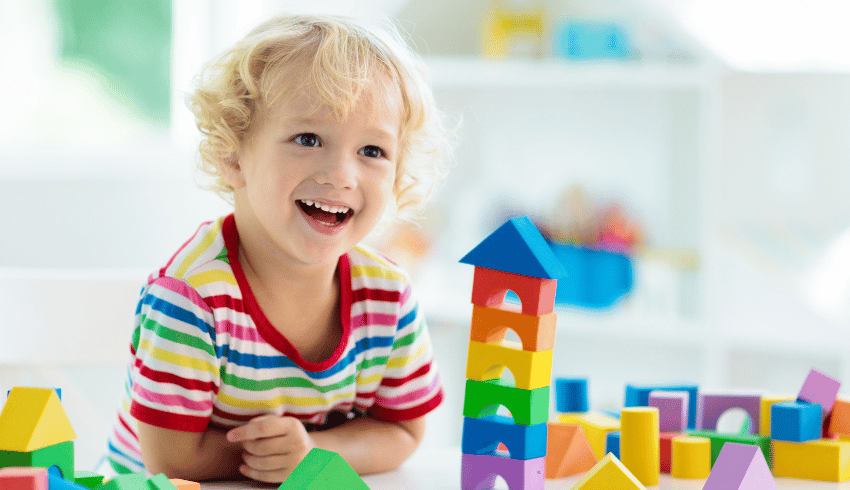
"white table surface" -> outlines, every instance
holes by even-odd
[[[460,490],[460,469],[461,453],[459,448],[440,450],[425,450],[419,451],[399,469],[391,472],[363,477],[364,482],[373,490]],[[817,490],[850,490],[850,482],[837,483],[781,478],[775,478],[778,489]],[[662,490],[701,490],[706,480],[690,480],[678,479],[662,474],[659,485],[647,488]],[[234,489],[277,488],[266,484],[261,484],[216,482],[203,484],[202,489]],[[556,480],[545,480],[545,490],[569,490],[582,476],[578,475]]]

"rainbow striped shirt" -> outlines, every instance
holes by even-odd
[[[404,421],[423,416],[441,404],[443,393],[427,328],[404,271],[384,257],[361,245],[341,257],[338,264],[340,281],[342,340],[328,360],[310,363],[269,323],[254,298],[237,258],[238,235],[232,214],[213,222],[205,223],[165,266],[149,278],[137,306],[127,382],[109,443],[109,460],[118,472],[144,472],[136,429],[136,421],[174,430],[202,432],[209,426],[236,427],[257,416],[271,413],[296,417],[309,426],[329,424],[329,413],[342,420],[365,414],[388,421]]]

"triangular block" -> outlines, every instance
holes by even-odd
[[[56,392],[52,389],[15,387],[10,392],[3,410],[0,414],[0,451],[30,452],[50,446],[74,440],[76,435],[69,421]]]
[[[131,474],[127,474],[119,475],[105,482],[98,490],[148,490],[149,488],[146,483],[147,479],[146,475],[143,473],[133,473]]]
[[[723,447],[705,483],[703,490],[776,490],[777,486],[762,452],[758,446],[728,442]]]
[[[281,485],[277,490],[336,490],[340,489],[353,490],[369,490],[369,488],[361,478],[341,456],[335,452],[314,448],[303,459]]]
[[[604,457],[573,486],[571,490],[609,490],[613,489],[622,490],[646,490],[645,486],[612,454],[610,452]]]
[[[554,279],[565,277],[567,273],[560,261],[554,254],[548,244],[528,217],[516,217],[509,220],[492,233],[462,258],[460,262],[479,267],[539,278]]]
[[[180,479],[175,479],[173,478],[169,480],[172,485],[174,485],[177,490],[201,490],[201,485],[197,482]]]
[[[147,487],[146,490],[178,490],[176,486],[171,482],[165,474],[160,473],[148,479],[146,483]]]
[[[546,479],[554,479],[585,472],[591,469],[598,461],[588,440],[581,426],[574,424],[564,424],[556,422],[548,422],[548,434],[545,473]]]

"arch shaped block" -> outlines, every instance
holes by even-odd
[[[534,351],[553,350],[555,341],[557,314],[553,312],[542,315],[530,315],[501,309],[478,306],[473,306],[470,340],[485,343],[495,343],[503,340],[508,328],[516,332],[522,343],[522,349],[528,351]]]
[[[510,417],[499,415],[494,415],[482,418],[464,418],[462,437],[462,452],[466,454],[485,455],[494,455],[499,443],[503,443],[508,449],[511,459],[525,460],[545,457],[547,450],[547,424],[543,423],[529,426],[515,425]]]
[[[499,379],[484,381],[467,380],[465,392],[463,412],[464,417],[478,418],[495,414],[495,410],[491,412],[484,412],[487,407],[500,405],[506,407],[510,412],[516,425],[533,425],[547,422],[549,416],[550,386],[545,386],[531,390],[517,388],[504,383]]]
[[[461,471],[461,490],[479,490],[492,489],[497,476],[503,477],[510,490],[544,490],[544,457],[525,460],[520,460],[488,455],[482,455],[462,454]]]
[[[760,426],[761,398],[761,394],[707,394],[701,393],[699,396],[699,409],[697,415],[697,425],[698,429],[716,430],[718,420],[723,413],[732,408],[740,408],[747,412],[750,417],[750,425],[748,431],[750,435],[758,432]]]
[[[521,350],[519,343],[504,341],[500,344],[484,343],[472,341],[469,344],[466,375],[467,380],[485,381],[499,378],[505,367],[509,369],[515,378],[515,387],[527,390],[533,390],[550,384],[553,354],[552,350],[534,352]]]
[[[480,267],[476,267],[474,271],[471,302],[477,306],[492,308],[497,308],[503,303],[508,290],[513,291],[522,302],[522,314],[539,316],[552,312],[554,308],[557,285],[558,280],[532,277]]]

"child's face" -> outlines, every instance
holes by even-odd
[[[346,119],[341,121],[326,107],[316,112],[310,95],[297,95],[267,110],[238,153],[238,164],[224,173],[233,188],[240,235],[250,234],[252,240],[277,257],[303,264],[335,264],[339,257],[360,242],[377,224],[393,194],[401,124],[401,106],[397,96],[387,98],[383,85],[369,86]],[[377,104],[373,97],[384,97]]]

